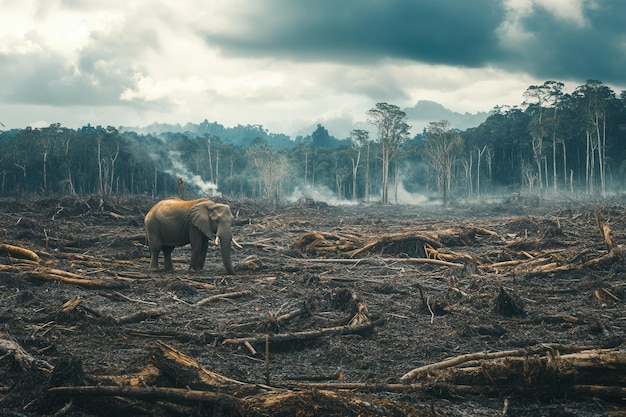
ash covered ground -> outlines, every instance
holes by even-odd
[[[174,273],[149,272],[149,254],[143,234],[143,216],[156,201],[146,198],[59,197],[0,201],[0,243],[34,251],[41,259],[32,261],[7,251],[0,253],[0,357],[0,415],[396,415],[435,416],[514,415],[581,416],[626,415],[624,365],[618,361],[606,369],[607,389],[592,390],[603,381],[586,381],[583,371],[570,372],[568,378],[527,374],[508,367],[509,375],[495,377],[481,368],[479,382],[430,373],[408,381],[402,377],[415,368],[479,352],[548,352],[555,357],[572,352],[595,351],[623,353],[626,345],[626,268],[622,249],[626,242],[626,206],[621,199],[592,203],[540,201],[536,199],[511,199],[496,203],[458,207],[377,205],[333,206],[304,199],[295,204],[277,207],[256,201],[226,200],[236,217],[233,230],[243,249],[233,251],[236,276],[226,275],[217,247],[209,251],[204,273],[188,273],[189,246],[174,250]],[[201,367],[263,392],[228,391],[228,400],[203,401],[161,396],[158,389],[172,388],[202,391],[202,385],[160,368],[154,352],[165,346],[194,359]],[[125,387],[133,375],[145,375],[150,368],[154,372],[133,385],[156,390],[152,397],[70,392],[50,394],[53,387]],[[278,399],[296,393],[291,402]],[[21,359],[15,345],[29,356]]]

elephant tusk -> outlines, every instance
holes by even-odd
[[[244,248],[233,238],[231,238],[232,245],[239,249],[240,249]],[[216,236],[215,241],[215,245],[218,246],[219,246],[220,239],[219,236]]]

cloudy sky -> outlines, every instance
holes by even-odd
[[[420,100],[433,100],[456,112],[490,111],[496,105],[520,105],[525,88],[551,80],[564,82],[569,92],[589,79],[598,79],[619,93],[626,88],[626,6],[623,0],[161,0],[0,0],[0,121],[8,128],[39,127],[58,122],[73,129],[85,125],[144,126],[154,122],[178,123],[216,121],[227,126],[239,124],[260,124],[272,131],[293,135],[311,133],[316,123],[323,123],[334,136],[345,137],[354,124],[365,122],[365,112],[381,101],[408,108]]]

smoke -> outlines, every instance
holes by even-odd
[[[415,205],[438,204],[430,199],[425,195],[420,193],[412,193],[406,190],[402,181],[400,181],[397,188],[397,200],[398,204]],[[394,184],[391,184],[389,192],[389,200],[395,202],[395,189],[392,188]]]
[[[301,188],[296,186],[291,195],[286,198],[286,200],[293,203],[304,197],[305,198],[309,198],[319,202],[324,202],[330,205],[355,205],[359,203],[351,200],[337,198],[339,197],[326,186],[312,186],[308,185]]]
[[[217,185],[209,181],[203,180],[199,175],[191,173],[186,167],[182,161],[180,152],[174,151],[170,151],[168,154],[172,167],[164,171],[167,173],[178,178],[182,178],[185,184],[196,187],[202,195],[211,196],[218,196]]]
[[[337,206],[350,206],[363,204],[363,201],[354,201],[350,199],[342,199],[337,197],[336,193],[332,192],[328,187],[322,186],[312,186],[308,185],[305,187],[296,187],[290,196],[286,197],[287,201],[293,203],[297,202],[302,198],[309,198],[318,202],[324,202],[330,205]],[[433,200],[424,194],[418,193],[412,193],[406,190],[402,182],[398,183],[397,198],[397,204],[406,205],[426,205],[441,204],[440,201]],[[390,184],[389,189],[389,201],[394,204],[396,203],[394,184]],[[382,193],[370,195],[370,203],[376,203],[381,201]]]

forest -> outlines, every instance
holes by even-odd
[[[514,106],[497,106],[481,125],[462,131],[452,128],[446,120],[433,121],[420,133],[411,135],[406,113],[394,104],[378,103],[365,114],[371,130],[353,130],[348,138],[334,138],[321,123],[309,136],[291,138],[282,134],[271,133],[259,125],[241,125],[230,128],[208,121],[165,131],[162,124],[152,131],[88,125],[74,130],[56,123],[46,127],[5,130],[0,133],[0,196],[97,194],[106,195],[143,194],[157,196],[180,194],[182,183],[188,192],[204,195],[261,198],[273,201],[304,196],[316,189],[337,200],[394,203],[406,203],[417,197],[444,202],[471,201],[516,193],[546,197],[553,195],[603,196],[623,189],[626,166],[626,92],[616,93],[601,81],[589,80],[571,93],[564,93],[564,83],[556,81],[530,86],[523,92],[524,102]]]

